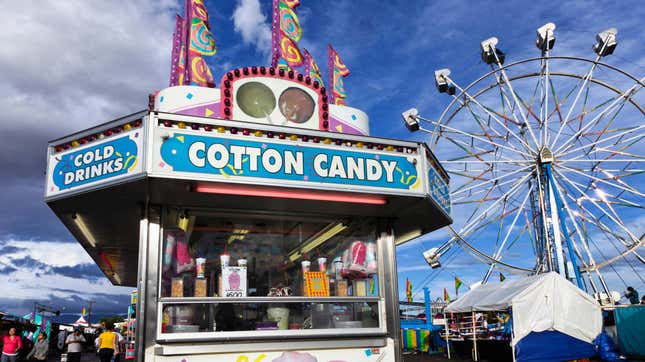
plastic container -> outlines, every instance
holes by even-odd
[[[288,329],[289,321],[289,309],[281,307],[273,307],[267,309],[267,313],[269,321],[277,322],[278,329],[283,330]]]

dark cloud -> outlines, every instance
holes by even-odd
[[[129,303],[129,296],[125,295],[95,294],[89,296],[79,295],[78,291],[70,290],[63,290],[72,294],[69,298],[62,298],[51,294],[32,300],[27,300],[12,298],[0,298],[0,311],[5,311],[10,310],[12,314],[21,316],[32,312],[34,307],[34,302],[44,305],[54,311],[60,311],[60,316],[50,315],[47,312],[46,315],[56,322],[67,323],[72,323],[80,317],[80,313],[83,307],[89,308],[89,301],[94,301],[91,320],[95,322],[103,317],[119,315],[124,316],[127,312],[127,306]],[[53,287],[52,291],[63,291]]]
[[[51,267],[50,274],[56,274],[73,278],[82,279],[92,279],[96,280],[105,276],[103,272],[99,269],[97,265],[95,264],[86,263],[72,266],[55,266]]]
[[[4,246],[0,247],[0,255],[3,255],[14,254],[18,252],[27,250],[27,249],[20,247],[9,245]]]
[[[0,274],[4,275],[8,275],[16,271],[17,271],[17,269],[11,266],[0,263]]]
[[[4,188],[0,196],[0,205],[7,206],[0,209],[0,237],[7,236],[29,239],[45,236],[50,240],[71,240],[70,235],[43,202],[46,161],[46,147],[48,141],[145,108],[148,93],[166,85],[174,15],[179,3],[173,0],[147,0],[134,3],[122,4],[95,2],[38,3],[31,1],[7,3],[0,15],[0,42],[11,45],[0,50],[0,67],[3,71],[3,86],[0,90],[0,133],[3,137],[0,143],[0,169],[3,176]],[[19,26],[14,25],[16,20],[11,14],[20,14]]]
[[[49,270],[50,266],[47,264],[40,261],[34,259],[29,256],[19,258],[9,258],[14,266],[20,268],[24,268],[29,269],[35,271]]]

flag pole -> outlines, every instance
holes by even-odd
[[[476,323],[475,314],[474,310],[470,313],[472,313],[472,327],[473,335],[474,355],[474,361],[477,362],[478,360],[477,342],[476,333]]]
[[[449,327],[447,315],[444,308],[444,314],[445,334],[446,346],[448,357],[448,359],[451,359],[450,349],[449,340]]]

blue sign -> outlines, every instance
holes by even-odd
[[[410,190],[416,189],[421,193],[420,183],[415,165],[404,156],[352,151],[311,146],[304,144],[282,144],[225,138],[176,133],[170,138],[164,141],[161,147],[161,157],[164,163],[170,165],[174,171],[209,174],[227,178],[246,178],[251,177],[264,179],[351,185]]]
[[[450,191],[448,186],[445,182],[437,172],[431,165],[428,165],[428,176],[429,188],[430,194],[433,198],[441,207],[445,211],[447,215],[451,215],[451,210]]]
[[[138,158],[138,148],[136,142],[128,136],[97,144],[90,147],[63,155],[56,159],[58,161],[53,171],[52,176],[54,184],[61,190],[68,189],[77,186],[125,174],[134,169],[137,164]],[[137,137],[138,133],[134,135]]]

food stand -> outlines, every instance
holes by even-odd
[[[425,144],[366,136],[367,116],[355,108],[326,104],[325,90],[302,76],[256,67],[231,71],[222,79],[221,90],[196,87],[173,87],[160,91],[150,102],[149,109],[51,142],[48,149],[46,202],[114,284],[138,288],[136,342],[137,361],[399,361],[400,330],[395,245],[451,223],[448,177]],[[257,109],[272,106],[285,116],[280,122],[278,116],[258,117]],[[282,95],[264,102],[268,90]]]

